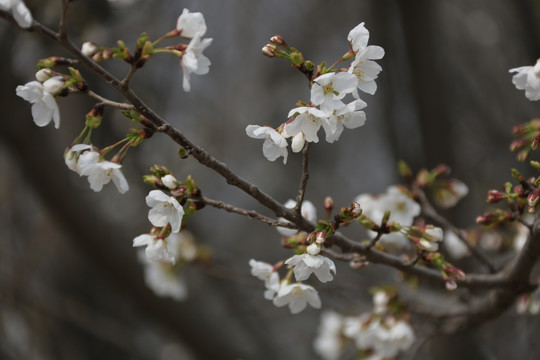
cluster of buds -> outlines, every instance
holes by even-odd
[[[462,281],[466,279],[466,274],[460,269],[454,266],[445,260],[443,256],[439,253],[427,253],[422,256],[422,260],[440,270],[445,283],[445,287],[449,290],[454,290],[457,288],[457,284],[456,280]]]
[[[512,128],[512,135],[517,138],[517,139],[512,142],[509,149],[513,152],[517,152],[517,159],[520,161],[525,161],[528,157],[531,151],[536,150],[540,145],[540,117],[523,124],[517,125]]]
[[[443,232],[441,228],[430,225],[423,225],[421,226],[413,226],[403,227],[402,231],[409,240],[421,251],[434,252],[438,251],[439,244],[443,239]]]
[[[262,53],[266,56],[271,58],[275,57],[280,58],[284,58],[290,61],[291,65],[299,69],[304,73],[311,79],[312,73],[315,67],[313,62],[304,59],[303,54],[295,48],[288,45],[284,38],[279,35],[275,35],[270,38],[270,43],[266,44],[262,49]]]

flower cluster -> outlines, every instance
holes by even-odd
[[[332,310],[327,310],[322,313],[318,334],[314,341],[314,349],[324,360],[335,360],[339,359],[347,346],[354,346],[361,357],[372,360],[379,360],[395,358],[399,352],[407,350],[415,342],[415,333],[402,314],[395,314],[388,304],[396,299],[391,299],[390,294],[384,290],[377,290],[373,296],[374,307],[372,311],[358,316],[344,316]]]
[[[10,12],[17,23],[21,28],[29,28],[32,24],[33,18],[31,13],[22,0],[0,0],[0,10]]]
[[[123,194],[129,190],[129,186],[126,179],[121,171],[121,164],[114,162],[103,160],[99,152],[95,151],[91,145],[85,144],[76,144],[67,150],[64,156],[65,162],[68,168],[81,176],[87,176],[90,188],[96,192],[102,191],[103,186],[112,180],[119,192]]]
[[[202,75],[209,72],[210,60],[201,53],[211,44],[213,38],[208,38],[202,39],[207,29],[203,15],[199,12],[191,13],[188,9],[184,9],[177,21],[176,29],[180,32],[180,36],[191,39],[183,55],[181,64],[183,71],[183,87],[184,91],[189,92],[191,88],[189,80],[191,73]]]
[[[299,152],[303,149],[306,142],[318,143],[319,139],[318,134],[321,127],[325,130],[325,140],[330,143],[338,140],[345,128],[353,129],[364,125],[367,116],[362,110],[367,104],[359,98],[358,89],[373,95],[377,89],[375,81],[382,68],[372,60],[381,59],[384,55],[384,50],[378,46],[368,45],[369,33],[363,22],[350,31],[348,38],[351,49],[339,62],[355,58],[347,69],[333,69],[319,66],[317,73],[311,84],[310,103],[293,108],[288,114],[288,120],[276,129],[268,126],[248,125],[245,133],[250,137],[257,139],[264,139],[263,154],[268,160],[273,161],[282,156],[286,164],[288,153],[288,143],[286,139],[291,138],[291,147],[294,152]],[[276,44],[283,45],[284,41],[279,37],[271,38]],[[266,46],[266,53],[274,54],[273,47]],[[348,103],[344,100],[349,93],[354,99]]]
[[[54,97],[62,90],[64,83],[62,76],[51,76],[51,71],[48,69],[42,69],[35,74],[38,81],[32,81],[24,85],[20,85],[16,87],[16,94],[32,104],[31,110],[33,119],[36,125],[42,127],[47,125],[53,120],[56,129],[60,127],[60,118],[58,106]]]
[[[317,291],[312,286],[301,283],[309,278],[313,274],[323,283],[333,280],[336,270],[334,262],[330,259],[321,255],[321,245],[325,241],[324,236],[312,236],[303,232],[300,237],[305,241],[309,239],[315,239],[310,245],[302,247],[304,252],[289,258],[275,266],[262,262],[250,260],[251,271],[252,275],[265,282],[266,291],[264,295],[266,299],[271,300],[278,307],[288,305],[291,313],[295,314],[303,310],[309,303],[312,307],[320,308],[321,302]],[[316,221],[316,209],[310,201],[304,201],[301,208],[302,216],[311,221]],[[279,232],[287,237],[298,237],[300,234],[295,230],[283,228],[278,228]],[[277,272],[283,265],[289,265],[289,272],[282,282]],[[295,200],[290,200],[284,205],[289,208],[293,208],[296,204]],[[297,282],[291,283],[293,273]]]

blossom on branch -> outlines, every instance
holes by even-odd
[[[283,163],[286,164],[288,154],[287,149],[287,141],[282,135],[272,128],[267,126],[249,125],[246,128],[246,133],[249,137],[257,139],[264,139],[263,148],[263,153],[266,158],[270,161],[275,161],[278,157],[283,156]]]
[[[248,262],[251,267],[251,274],[261,280],[265,281],[266,290],[264,294],[265,299],[272,300],[277,292],[279,291],[280,286],[279,277],[278,273],[274,270],[273,266],[267,263],[258,261],[252,259]]]
[[[348,104],[333,110],[326,121],[322,123],[324,129],[326,134],[326,141],[330,143],[337,141],[345,128],[352,129],[365,125],[366,115],[364,111],[358,111],[362,109],[367,105],[363,100],[358,99]]]
[[[122,194],[129,190],[129,186],[126,179],[121,171],[121,166],[120,164],[108,161],[99,161],[99,153],[92,151],[86,151],[79,156],[78,165],[80,172],[79,172],[81,176],[88,176],[88,180],[91,189],[97,192],[101,191],[104,186],[112,180],[118,191]]]
[[[176,262],[175,256],[169,251],[169,247],[166,241],[153,235],[149,234],[142,234],[133,239],[133,247],[137,247],[146,246],[145,253],[148,258],[153,261],[162,261],[167,262],[173,264]]]
[[[175,233],[180,231],[184,210],[175,198],[167,195],[162,190],[151,190],[146,198],[146,203],[151,209],[149,210],[148,217],[149,221],[156,227],[164,227],[170,224],[171,226],[171,231]]]
[[[284,263],[295,267],[293,268],[294,274],[297,281],[306,281],[313,272],[319,280],[324,283],[333,280],[332,272],[336,274],[336,268],[334,262],[330,259],[321,255],[312,255],[308,253],[299,255],[295,255],[284,262]]]
[[[69,169],[79,174],[80,175],[81,170],[79,164],[79,158],[83,151],[90,150],[92,149],[92,146],[87,144],[75,144],[65,153],[64,157],[66,165]]]
[[[526,66],[510,69],[509,72],[513,73],[513,72],[517,73],[513,76],[512,81],[516,88],[520,90],[525,90],[525,94],[528,99],[532,101],[540,100],[540,60],[539,58],[534,66]]]
[[[292,314],[296,314],[305,309],[308,304],[315,308],[319,309],[321,306],[321,302],[317,291],[311,286],[299,283],[287,284],[282,283],[277,295],[273,301],[274,305],[281,307],[287,304]]]
[[[32,15],[30,11],[22,0],[0,0],[0,10],[10,12],[17,23],[21,28],[29,28],[32,24],[33,20]]]
[[[335,109],[342,107],[345,104],[341,101],[348,93],[352,93],[356,89],[358,81],[355,75],[346,72],[331,72],[320,76],[314,79],[313,85],[311,89],[311,102],[316,105],[320,106],[321,110],[325,112],[331,112]]]
[[[287,136],[295,136],[300,133],[303,133],[305,141],[317,143],[319,139],[318,138],[317,133],[320,128],[327,120],[326,114],[317,108],[304,106],[302,107],[293,108],[288,115],[289,118],[294,116],[293,120],[285,125],[284,131]]]
[[[184,91],[189,92],[191,88],[189,82],[191,73],[198,75],[203,75],[209,73],[209,67],[211,64],[210,60],[202,54],[203,50],[210,45],[213,39],[209,38],[201,39],[202,35],[201,33],[197,33],[190,42],[185,52],[182,57],[181,66],[183,70],[183,87]]]
[[[176,29],[181,31],[181,36],[187,38],[194,38],[196,34],[204,35],[207,29],[204,17],[202,13],[198,12],[191,13],[188,9],[184,8],[182,13],[177,20],[177,24]]]
[[[32,81],[24,85],[17,86],[16,90],[16,94],[32,104],[31,110],[33,119],[36,125],[42,127],[47,125],[52,121],[54,122],[55,128],[59,129],[60,122],[60,118],[58,106],[54,98],[54,94],[48,91],[57,89],[57,79],[50,83],[47,83],[55,78],[51,78],[43,84],[37,81]]]
[[[349,32],[348,39],[350,41],[352,50],[355,52],[355,58],[349,68],[348,72],[355,75],[358,81],[357,84],[358,89],[370,94],[374,94],[377,88],[375,80],[382,69],[383,68],[372,60],[377,60],[382,59],[385,53],[383,48],[379,46],[367,45],[369,38],[369,32],[365,27],[363,22]],[[355,97],[359,97],[356,93]]]

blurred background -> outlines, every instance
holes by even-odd
[[[529,101],[513,86],[508,69],[533,64],[540,55],[540,2],[535,0],[426,0],[408,1],[386,0],[199,1],[165,0],[76,0],[71,3],[69,28],[72,41],[79,45],[88,40],[112,48],[120,38],[131,48],[143,30],[154,40],[174,28],[183,8],[203,12],[213,44],[204,52],[212,62],[209,75],[192,76],[192,92],[182,91],[182,74],[177,58],[156,55],[133,79],[133,89],[164,118],[243,177],[282,202],[295,197],[300,176],[301,156],[290,153],[288,163],[268,162],[262,155],[262,142],[244,135],[248,124],[279,126],[297,100],[310,100],[306,78],[282,60],[264,58],[259,50],[277,33],[315,63],[335,61],[348,50],[347,33],[362,21],[371,33],[369,44],[382,46],[386,50],[375,96],[365,95],[367,122],[362,128],[345,131],[338,143],[321,142],[312,148],[310,180],[306,196],[323,216],[323,199],[330,194],[338,207],[348,206],[359,193],[380,193],[397,181],[396,163],[402,158],[415,170],[446,162],[471,191],[455,209],[443,213],[460,226],[469,227],[485,208],[486,190],[500,187],[509,179],[511,166],[527,171],[508,150],[511,127],[539,115],[540,105]],[[154,164],[166,165],[181,180],[191,173],[206,196],[272,216],[261,206],[191,159],[179,160],[175,144],[160,133],[129,153],[122,166],[131,190],[121,196],[111,184],[98,194],[64,165],[63,152],[83,128],[84,116],[95,104],[85,97],[60,98],[61,128],[38,128],[33,124],[29,104],[15,95],[15,87],[33,80],[38,58],[68,55],[53,43],[0,21],[0,101],[3,127],[0,133],[0,310],[0,359],[316,359],[312,346],[321,312],[310,308],[295,316],[263,299],[263,283],[250,275],[248,261],[252,258],[273,263],[291,255],[281,247],[276,229],[246,218],[207,208],[193,216],[188,227],[199,243],[211,248],[215,257],[211,267],[185,267],[183,276],[190,296],[182,302],[158,297],[146,287],[132,238],[150,230],[144,198],[150,189],[140,178]],[[454,336],[433,336],[437,325],[412,319],[419,342],[399,359],[534,359],[540,351],[536,337],[540,326],[536,317],[517,316],[513,310],[479,328]],[[337,263],[337,277],[330,283],[316,285],[325,308],[355,315],[372,309],[368,288],[378,283],[397,284],[400,278],[395,271],[376,266],[351,271],[346,263]],[[132,124],[118,113],[107,108],[102,125],[92,138],[95,146],[104,147],[121,139]],[[56,28],[61,1],[25,1],[38,22]],[[112,99],[121,100],[112,88],[81,68],[93,91]],[[120,78],[128,67],[117,61],[104,65]],[[423,301],[437,303],[445,300],[422,293]],[[350,229],[349,236],[361,236],[361,229]]]

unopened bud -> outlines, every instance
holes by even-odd
[[[325,241],[325,237],[326,233],[323,231],[319,232],[317,234],[316,240],[315,240],[317,244],[323,244]]]
[[[94,56],[98,50],[98,46],[95,43],[91,42],[86,42],[82,44],[81,51],[85,56],[90,57]]]
[[[262,49],[262,54],[266,56],[272,58],[276,56],[275,50],[275,46],[271,44],[266,44]]]
[[[178,182],[176,178],[172,175],[171,174],[167,174],[161,178],[161,182],[168,188],[171,189],[171,190],[176,188],[178,184]]]
[[[540,189],[535,189],[528,195],[527,200],[529,208],[530,209],[534,209],[537,205],[540,198]]]
[[[506,198],[506,194],[497,190],[490,190],[488,191],[487,202],[490,203],[496,203]]]
[[[531,149],[534,150],[538,149],[538,148],[540,145],[540,134],[532,139],[531,145]]]
[[[332,213],[334,206],[334,201],[331,196],[327,196],[324,200],[324,206],[326,217],[330,217]]]
[[[457,283],[453,280],[448,278],[446,279],[445,280],[445,286],[447,290],[452,291],[456,289],[457,289]]]
[[[62,80],[62,76],[56,76],[46,80],[43,84],[43,90],[53,95],[56,95],[61,89],[64,85],[64,81]]]
[[[272,36],[270,39],[271,42],[278,45],[287,46],[287,44],[282,36],[275,34],[277,35]]]
[[[314,63],[312,61],[308,60],[304,62],[304,66],[306,70],[311,71],[313,71],[315,67]]]
[[[315,256],[319,254],[321,249],[319,245],[316,243],[314,243],[310,245],[306,248],[307,253],[313,256]]]
[[[362,214],[362,210],[360,204],[357,202],[353,202],[351,206],[351,215],[356,218]]]
[[[511,142],[510,147],[510,149],[512,152],[523,149],[527,144],[527,140],[523,139],[519,139]]]
[[[48,68],[43,68],[36,73],[35,76],[38,81],[43,83],[44,82],[53,76],[53,71]]]
[[[291,143],[291,147],[294,153],[295,152],[296,153],[300,152],[303,148],[305,144],[305,140],[304,133],[302,132],[300,132],[294,136]]]

